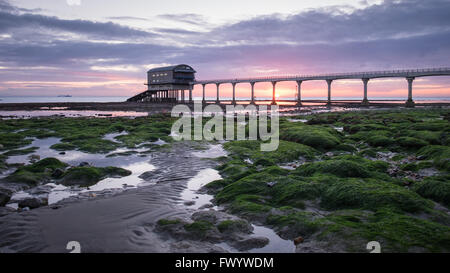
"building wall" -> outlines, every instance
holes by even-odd
[[[185,90],[189,89],[189,83],[195,80],[195,72],[192,68],[192,72],[182,71],[184,68],[179,66],[176,68],[168,68],[168,70],[154,71],[147,71],[148,83],[148,90],[156,91],[161,90],[181,90],[179,89]],[[173,72],[177,70],[179,72]]]
[[[169,71],[171,70],[167,71],[151,72],[148,73],[148,84],[154,84],[171,83],[173,79],[173,71]]]

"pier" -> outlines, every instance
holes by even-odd
[[[318,100],[308,101],[318,103],[322,102],[329,106],[339,101],[333,101],[332,96],[332,84],[338,80],[359,79],[362,83],[362,98],[358,103],[364,106],[372,105],[368,98],[369,86],[370,80],[381,78],[403,78],[408,82],[407,94],[405,102],[405,107],[414,107],[415,103],[413,99],[413,84],[415,79],[420,77],[443,76],[450,76],[450,68],[430,68],[426,69],[394,70],[346,73],[339,73],[312,75],[296,75],[278,76],[256,77],[228,79],[200,80],[195,80],[186,85],[182,90],[149,90],[141,93],[129,99],[128,101],[139,101],[144,102],[151,98],[151,101],[182,103],[193,103],[193,98],[192,94],[195,85],[202,85],[202,103],[228,103],[235,104],[239,102],[236,98],[239,94],[235,91],[238,84],[245,84],[249,86],[251,90],[251,95],[250,100],[244,100],[251,104],[256,104],[256,102],[267,102],[274,105],[278,102],[293,102],[297,106],[302,106],[302,103],[307,102],[302,100],[302,83],[308,81],[325,81],[327,84],[327,101]],[[276,85],[281,82],[296,82],[297,85],[296,96],[293,100],[284,100],[276,99]],[[255,100],[255,95],[256,83],[272,83],[272,96],[271,100]],[[232,100],[221,100],[220,95],[220,86],[230,84],[232,87]],[[206,85],[216,85],[216,100],[206,100]]]

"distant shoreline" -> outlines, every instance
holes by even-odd
[[[147,112],[149,115],[161,113],[169,113],[175,104],[171,103],[147,103],[125,102],[54,102],[48,103],[41,102],[37,103],[0,103],[0,111],[56,111],[65,111],[69,110],[78,111],[111,111],[138,112]],[[400,108],[405,106],[404,101],[392,101],[388,102],[380,101],[375,101],[371,102],[370,107],[363,107],[359,101],[332,101],[332,107],[336,107],[345,109],[368,108],[366,109],[387,108]],[[325,108],[325,101],[305,101],[303,107],[297,107],[294,105],[280,105],[280,111],[284,109],[284,113],[291,113],[293,114],[308,111],[314,108]],[[450,107],[450,102],[416,102],[416,107]],[[226,106],[226,104],[221,104],[222,108]],[[186,104],[188,105],[193,106],[192,104]]]

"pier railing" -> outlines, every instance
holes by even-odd
[[[450,75],[450,67],[443,68],[436,68],[414,69],[391,70],[360,72],[346,72],[336,73],[314,74],[288,75],[266,76],[261,76],[241,78],[228,78],[208,80],[199,80],[194,82],[194,84],[228,83],[239,82],[247,82],[270,81],[285,81],[298,80],[343,79],[373,78],[388,77],[403,77],[414,76],[416,77],[434,75]]]

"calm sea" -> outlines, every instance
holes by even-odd
[[[78,96],[68,97],[56,97],[42,96],[18,97],[20,96],[14,97],[0,97],[0,103],[37,103],[44,102],[42,103],[49,102],[120,102],[125,101],[130,97],[104,97],[106,96],[99,97],[95,97],[91,96],[87,97]]]
[[[126,101],[130,97],[117,97],[107,96],[98,97],[90,96],[56,97],[45,96],[15,97],[0,97],[0,103],[29,103],[62,102],[122,102]],[[415,102],[450,102],[450,97],[414,97]],[[402,97],[369,97],[369,100],[406,100],[406,98]],[[333,100],[361,100],[361,97],[332,97]],[[326,97],[303,97],[302,100],[326,100]],[[270,100],[270,97],[257,97],[256,100]],[[231,97],[223,96],[220,100],[231,100]],[[249,97],[241,97],[237,100],[249,100]],[[280,98],[283,100],[295,100],[295,98]],[[215,97],[207,97],[206,100],[215,100]],[[201,100],[201,97],[194,97],[193,100]]]

